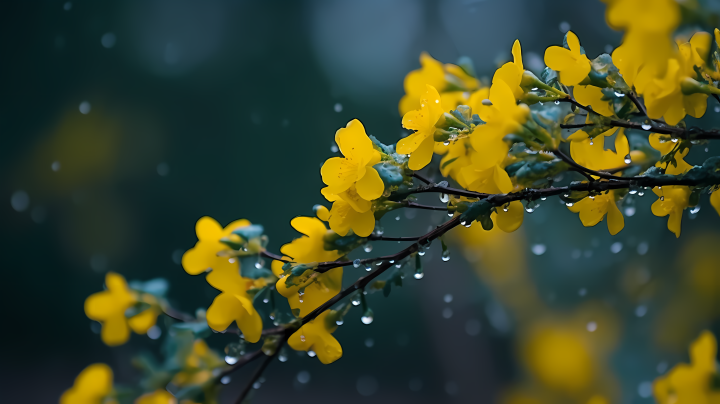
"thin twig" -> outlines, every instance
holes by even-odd
[[[633,102],[633,103],[642,114],[647,117],[647,111],[645,107],[639,100],[636,95],[633,91],[630,92],[625,95]]]
[[[271,355],[267,355],[264,359],[260,365],[256,370],[238,398],[235,402],[237,404],[241,404],[245,399],[248,395],[257,381],[262,375],[264,371],[280,350],[285,343],[288,337],[287,335],[279,341],[277,346],[275,350]],[[262,350],[259,350],[255,352],[262,352]]]
[[[645,178],[643,177],[617,177],[605,172],[601,172],[589,169],[577,163],[572,159],[559,150],[554,150],[551,152],[571,166],[578,172],[585,173],[609,180],[626,179],[632,179]],[[588,179],[595,180],[590,178]]]
[[[420,204],[410,201],[406,201],[403,203],[405,207],[418,209],[429,210],[433,210],[446,211],[448,210],[447,206],[433,206]]]
[[[565,129],[582,128],[588,126],[593,126],[592,124],[582,123],[580,124],[561,124],[559,125],[561,129]]]
[[[377,241],[416,241],[422,237],[423,236],[415,237],[390,237],[378,235],[372,235],[368,236],[368,240]]]
[[[415,178],[416,178],[429,185],[432,184],[432,181],[422,175],[417,172],[413,172],[412,176]]]

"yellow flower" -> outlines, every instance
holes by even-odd
[[[587,388],[593,381],[596,365],[586,342],[577,330],[543,326],[530,333],[528,341],[525,347],[523,358],[526,362],[529,369],[544,385],[556,390],[571,392],[578,392]]]
[[[522,126],[528,119],[530,111],[526,104],[517,105],[515,99],[509,86],[502,80],[498,80],[493,83],[489,93],[489,100],[492,105],[486,106],[478,111],[480,118],[487,123],[477,127],[470,136],[472,147],[479,154],[474,167],[480,171],[501,163],[505,158],[509,149],[507,143],[503,141],[503,137],[514,132],[522,130]]]
[[[174,396],[165,390],[159,389],[153,392],[144,394],[136,399],[133,404],[177,404],[177,401]]]
[[[585,79],[591,71],[591,65],[589,60],[585,54],[581,53],[581,46],[578,38],[572,31],[568,31],[566,37],[567,42],[569,49],[557,46],[547,47],[544,58],[545,64],[552,69],[558,71],[562,83],[568,86],[575,86]]]
[[[402,122],[403,127],[416,131],[414,133],[398,141],[396,148],[397,152],[401,154],[411,154],[408,165],[411,170],[419,170],[424,167],[431,161],[435,144],[434,140],[435,124],[445,111],[441,102],[437,89],[427,84],[426,91],[421,99],[421,105],[419,110],[410,111],[404,115]]]
[[[573,95],[578,103],[587,106],[591,106],[595,112],[607,117],[613,116],[614,114],[613,106],[611,100],[607,99],[603,99],[604,95],[600,88],[590,85],[576,85],[573,89]]]
[[[717,348],[717,343],[713,334],[708,331],[704,331],[690,346],[690,364],[678,364],[665,375],[658,377],[653,383],[653,393],[658,404],[707,404],[720,402],[720,392],[712,385],[717,376],[716,362]]]
[[[341,197],[351,204],[346,192],[354,185],[358,196],[366,201],[370,201],[379,198],[384,190],[384,184],[378,173],[373,166],[381,161],[381,154],[373,148],[373,143],[367,135],[363,125],[359,120],[355,119],[348,123],[346,127],[338,130],[335,136],[335,140],[344,158],[334,157],[327,160],[320,169],[323,181],[328,187],[328,191]],[[361,212],[366,210],[356,209]]]
[[[114,399],[106,399],[112,393],[113,387],[113,372],[106,364],[98,363],[86,367],[76,378],[73,386],[62,394],[60,400],[60,404],[109,404],[118,402]]]
[[[359,197],[353,186],[344,194],[349,200],[354,202],[350,203],[336,195],[327,191],[327,187],[321,190],[326,199],[333,203],[327,219],[331,229],[340,235],[345,236],[352,229],[355,234],[361,237],[367,237],[372,233],[375,223],[375,219],[371,203]],[[361,212],[355,209],[358,207],[366,209]]]
[[[235,321],[247,341],[252,343],[257,342],[260,338],[263,326],[261,318],[253,306],[252,299],[246,291],[255,288],[255,282],[251,279],[242,277],[239,272],[238,266],[213,270],[206,278],[207,282],[221,292],[213,301],[207,312],[206,318],[211,329],[218,331],[224,331]]]
[[[691,169],[693,166],[684,161],[684,157],[688,154],[690,148],[687,148],[681,152],[676,153],[675,156],[676,166],[669,162],[667,163],[662,163],[658,161],[655,165],[657,167],[661,167],[665,166],[666,174],[675,175],[683,174]],[[655,133],[649,135],[649,144],[655,149],[661,152],[663,156],[671,152],[678,143],[667,140],[664,140],[662,135]]]
[[[454,108],[462,103],[465,91],[472,91],[479,87],[479,81],[475,78],[470,76],[459,66],[451,64],[444,65],[423,51],[420,56],[421,69],[412,71],[405,76],[404,85],[405,93],[399,104],[400,115],[404,115],[409,112],[420,108],[420,98],[426,91],[426,85],[431,85],[440,92],[443,104]],[[446,91],[450,87],[458,90]]]
[[[678,3],[674,0],[609,0],[606,15],[606,19],[611,28],[626,30],[622,45],[615,50],[612,55],[613,62],[618,68],[626,83],[630,86],[634,86],[639,93],[643,94],[647,85],[653,80],[663,76],[667,67],[667,62],[676,52],[670,36],[680,23],[680,9]]]
[[[653,188],[653,192],[660,198],[654,202],[651,208],[653,214],[659,217],[669,216],[668,221],[668,229],[672,232],[679,238],[681,231],[681,222],[683,210],[689,206],[689,199],[691,192],[688,186],[666,186],[661,189],[657,187]]]
[[[93,294],[85,300],[85,313],[91,319],[102,323],[101,338],[108,346],[116,346],[125,343],[129,338],[131,329],[139,334],[145,334],[156,322],[157,317],[160,313],[156,299],[149,295],[142,295],[142,301],[152,306],[128,319],[125,314],[127,309],[141,301],[138,293],[129,289],[126,281],[122,276],[113,272],[107,272],[105,282],[107,290]]]
[[[595,139],[589,139],[584,131],[578,131],[571,136],[571,155],[574,161],[582,166],[596,171],[622,167],[626,165],[625,156],[629,155],[629,144],[622,128],[618,131],[615,141],[615,152],[604,149],[604,138],[613,134],[616,129],[611,129]],[[624,228],[624,218],[617,206],[615,200],[615,192],[611,190],[605,193],[588,197],[567,208],[574,213],[579,213],[579,217],[584,226],[589,227],[595,226],[607,215],[607,223],[610,234],[615,235]]]
[[[238,228],[245,227],[251,224],[247,219],[241,219],[233,222],[223,229],[216,220],[210,217],[206,216],[199,219],[196,224],[196,233],[199,240],[194,247],[184,253],[182,260],[182,265],[186,272],[192,275],[196,275],[204,272],[210,269],[215,269],[232,268],[237,270],[237,266],[228,261],[228,257],[218,257],[217,253],[229,248],[219,240],[226,237],[232,240],[240,241],[240,237],[231,233]]]
[[[325,311],[316,318],[303,326],[288,338],[288,345],[295,350],[302,351],[314,351],[317,355],[318,359],[324,364],[329,364],[339,359],[342,355],[342,348],[338,341],[330,334],[334,332],[337,326],[328,327],[326,318],[329,313]]]
[[[519,40],[515,40],[512,48],[513,62],[508,62],[496,70],[492,80],[493,86],[499,81],[505,82],[511,91],[515,99],[518,100],[522,99],[524,95],[524,91],[520,86],[524,70],[522,58],[521,47]]]
[[[305,280],[301,285],[291,286],[286,285],[286,278],[282,278],[282,262],[273,260],[272,269],[276,276],[281,277],[276,283],[276,288],[279,293],[288,299],[291,308],[300,310],[299,316],[305,316],[341,291],[343,271],[342,267],[334,268],[324,273],[315,273],[311,270],[307,270],[300,278]],[[324,237],[328,231],[322,221],[316,218],[306,217],[296,217],[291,222],[291,226],[304,235],[282,246],[280,251],[284,254],[285,258],[297,263],[309,263],[334,261],[342,255],[336,250],[329,251],[324,249]],[[302,297],[298,293],[301,288],[305,288]]]

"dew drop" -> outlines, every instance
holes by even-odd
[[[690,209],[690,213],[693,214],[697,214],[700,210],[701,209],[700,205],[698,205]]]
[[[572,207],[574,204],[571,202],[567,202],[564,204],[568,207]]]
[[[443,310],[442,314],[443,318],[448,319],[450,319],[451,318],[453,314],[453,310],[451,308],[447,307]]]
[[[363,250],[367,253],[371,252],[373,248],[372,244],[368,243],[363,246]]]
[[[620,92],[614,92],[615,96],[619,98],[621,98],[625,96],[625,94]]]
[[[653,128],[652,127],[650,124],[642,124],[641,127],[642,129],[647,131]]]
[[[635,308],[635,315],[638,317],[643,317],[647,312],[647,307],[643,305],[640,305]]]
[[[613,254],[617,254],[618,253],[622,250],[623,246],[623,245],[620,241],[613,243],[610,248],[610,249]]]
[[[316,353],[312,350],[308,350],[307,353],[308,356],[311,357],[315,357],[316,355]]]
[[[420,250],[418,251],[418,255],[423,256],[426,254],[426,251]]]
[[[448,146],[450,143],[450,141],[449,140],[445,140],[443,143],[444,146]]]
[[[443,250],[441,257],[442,261],[446,262],[450,260],[450,254],[449,250],[445,250],[444,252]]]
[[[664,201],[664,199],[665,201],[664,196],[660,196],[660,201]]]
[[[362,323],[368,325],[372,323],[374,319],[374,317],[373,313],[371,309],[367,309],[361,318]]]
[[[360,267],[361,263],[360,259],[355,259],[353,262],[353,267],[356,268]]]
[[[559,105],[560,103],[559,99],[558,101],[557,99],[554,103],[555,105]]]
[[[624,159],[624,163],[627,164],[631,164],[632,162],[632,160],[630,154],[627,154]]]
[[[443,203],[447,203],[449,201],[449,197],[448,194],[442,193],[439,196],[440,201]]]
[[[451,294],[445,294],[443,297],[443,301],[446,303],[451,303],[453,299],[453,295]]]
[[[481,101],[482,105],[487,106],[492,106],[493,104],[491,100],[489,99],[484,99]]]
[[[538,256],[542,255],[546,252],[547,248],[546,245],[542,244],[535,244],[531,246],[531,250],[533,253],[534,254]]]
[[[359,294],[356,294],[351,300],[351,304],[354,306],[359,306],[361,302],[361,299]]]
[[[337,114],[338,113],[342,112],[343,108],[342,104],[340,103],[336,103],[334,106],[334,110]]]
[[[424,277],[424,273],[421,271],[416,271],[414,275],[414,278],[418,280],[423,278]]]
[[[587,323],[586,328],[588,332],[593,332],[597,330],[597,323],[593,321]]]

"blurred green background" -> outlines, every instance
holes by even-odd
[[[369,132],[390,145],[402,135],[397,107],[405,74],[416,67],[423,49],[445,63],[464,55],[471,57],[480,76],[490,76],[496,66],[509,58],[513,40],[521,39],[526,68],[541,70],[544,47],[561,43],[564,32],[572,28],[592,57],[618,45],[622,35],[604,25],[604,4],[595,0],[264,1],[42,1],[5,3],[1,21],[3,96],[0,111],[3,245],[3,357],[0,368],[3,402],[54,402],[87,364],[103,361],[113,366],[119,384],[137,381],[129,360],[139,350],[157,351],[160,342],[135,334],[128,345],[106,348],[83,313],[83,299],[101,288],[106,271],[118,271],[130,279],[166,278],[171,282],[170,299],[187,312],[209,305],[216,293],[201,277],[188,276],[179,265],[181,253],[195,244],[194,223],[208,214],[224,224],[241,217],[265,225],[274,251],[297,235],[288,224],[295,215],[312,215],[312,205],[321,202],[319,167],[331,154],[334,132],[353,118],[360,118]],[[451,262],[442,263],[436,250],[421,282],[409,279],[387,299],[378,294],[368,298],[377,318],[369,327],[362,324],[356,309],[335,334],[344,348],[344,358],[326,367],[303,353],[270,367],[255,401],[334,402],[504,402],[511,403],[584,402],[594,393],[621,403],[651,403],[648,382],[680,360],[687,360],[686,346],[704,327],[718,331],[720,219],[704,198],[696,221],[686,212],[679,241],[648,208],[655,196],[647,195],[625,206],[626,229],[611,239],[604,224],[584,229],[577,217],[553,199],[525,219],[522,231],[498,241],[456,240]],[[386,235],[415,235],[443,219],[445,214],[410,213],[384,219]],[[552,372],[591,368],[589,381],[554,382]],[[236,374],[222,397],[232,403],[248,374]],[[532,329],[571,330],[545,345]],[[720,149],[712,144],[708,152],[693,149],[687,161],[697,164]],[[712,99],[704,125],[719,124]],[[213,335],[209,345],[221,350],[229,338]],[[587,349],[590,360],[571,348],[574,340]],[[522,401],[511,392],[521,390],[538,401]],[[376,245],[373,255],[398,248]],[[360,275],[350,268],[346,278]]]

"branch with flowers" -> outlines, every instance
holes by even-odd
[[[273,359],[288,360],[285,345],[328,364],[342,358],[342,347],[333,334],[353,307],[361,306],[361,322],[370,325],[375,317],[364,296],[381,290],[387,298],[409,273],[415,280],[424,278],[423,256],[434,240],[441,239],[443,261],[450,258],[443,236],[456,227],[474,225],[512,233],[522,225],[525,214],[534,212],[545,199],[556,196],[589,227],[605,221],[612,236],[623,230],[625,220],[618,206],[650,190],[658,197],[651,209],[654,216],[668,217],[667,228],[679,238],[683,211],[697,206],[708,193],[709,202],[720,214],[720,155],[708,158],[699,166],[684,161],[690,150],[720,138],[720,130],[686,126],[686,115],[698,118],[706,112],[708,97],[720,94],[717,81],[720,77],[719,33],[696,32],[688,42],[677,45],[670,38],[678,23],[667,24],[665,36],[648,52],[644,30],[617,16],[637,1],[617,0],[608,3],[608,23],[626,31],[622,46],[590,61],[575,34],[569,30],[560,46],[550,46],[545,53],[546,68],[538,76],[524,68],[519,40],[512,45],[513,60],[496,70],[490,83],[480,82],[471,65],[442,64],[424,53],[420,56],[421,69],[408,73],[400,106],[403,127],[411,133],[390,146],[367,134],[364,125],[356,118],[334,134],[340,155],[328,159],[319,172],[326,186],[320,193],[332,206],[317,205],[313,216],[296,216],[290,223],[302,236],[282,246],[279,253],[270,252],[264,227],[242,218],[224,227],[208,216],[196,222],[197,244],[183,255],[182,266],[189,275],[205,274],[206,281],[220,292],[209,307],[188,315],[170,306],[167,297],[168,284],[161,279],[129,283],[119,274],[107,273],[105,290],[87,298],[85,305],[86,316],[102,324],[101,338],[110,347],[127,343],[131,332],[159,337],[164,332],[163,359],[145,354],[132,361],[144,377],[136,389],[113,389],[111,370],[104,364],[91,365],[79,375],[74,386],[63,395],[60,403],[106,400],[178,403],[216,403],[219,390],[237,369],[264,358],[236,401],[240,403],[262,384],[262,375]],[[386,236],[380,222],[387,213],[400,209],[443,211],[453,217],[420,236]],[[353,259],[358,248],[370,253],[373,242],[404,241],[407,245],[392,255]],[[237,340],[227,345],[223,356],[204,342],[215,333],[233,333]],[[442,205],[420,204],[417,197],[426,193],[439,194]],[[366,269],[365,276],[345,276],[344,267]],[[671,0],[661,1],[673,14],[679,6]],[[156,321],[163,312],[168,318],[160,325]]]

